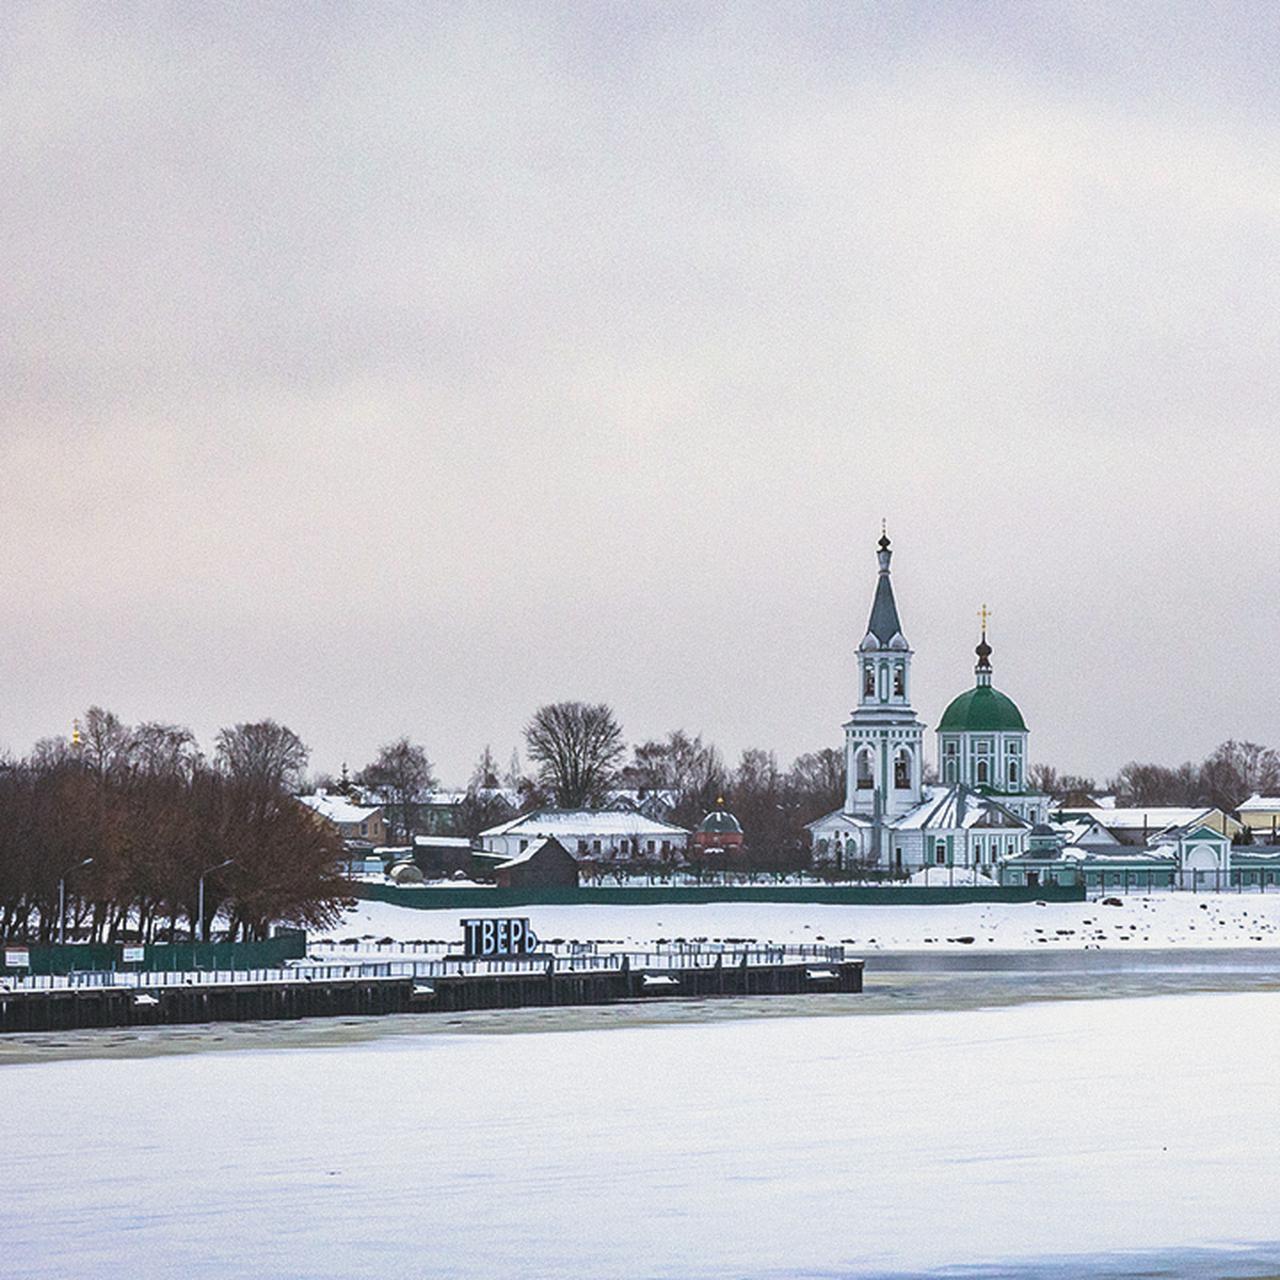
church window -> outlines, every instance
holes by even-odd
[[[873,790],[874,784],[871,751],[865,748],[858,753],[856,767],[856,789],[861,790]]]
[[[946,755],[950,757],[955,757],[958,753],[958,743],[953,739],[946,742],[944,750]]]
[[[945,841],[939,840],[936,845],[935,856],[935,861],[937,865],[945,865],[946,859],[946,846]]]
[[[1010,760],[1008,764],[1008,780],[1010,784],[1017,784],[1018,778],[1018,767],[1016,761]]]
[[[894,787],[901,790],[909,789],[911,785],[911,761],[910,754],[904,749],[900,749],[895,753],[894,766]]]
[[[880,701],[884,702],[888,700],[888,668],[887,664],[881,664],[879,670],[879,675]]]
[[[988,762],[984,759],[977,762],[977,783],[984,784],[988,782],[989,778]]]
[[[982,842],[980,839],[975,842],[975,860],[979,863],[981,863],[983,859],[983,847]]]
[[[893,691],[894,695],[900,697],[905,695],[905,674],[903,664],[896,664],[894,672]]]
[[[868,663],[864,669],[864,697],[870,697],[874,696],[875,688],[875,683],[874,670],[872,665]]]
[[[947,759],[945,762],[944,771],[945,781],[952,784],[957,781],[957,763],[955,759]]]

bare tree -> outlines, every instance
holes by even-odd
[[[1205,761],[1201,768],[1201,781],[1204,797],[1208,802],[1225,811],[1232,811],[1254,794],[1273,795],[1280,791],[1280,757],[1275,750],[1254,743],[1229,740],[1220,745]]]
[[[537,710],[524,732],[529,756],[538,768],[540,781],[551,791],[557,805],[566,808],[578,808],[601,804],[624,751],[622,731],[607,704],[588,704],[574,701],[545,705]]]
[[[220,730],[216,740],[216,759],[219,767],[230,776],[241,781],[251,782],[272,790],[296,790],[309,758],[309,750],[294,731],[270,719],[258,722],[244,723]]]
[[[376,759],[358,774],[361,784],[379,793],[391,823],[403,839],[411,841],[418,832],[420,809],[425,797],[437,784],[432,765],[423,746],[412,743],[406,736],[380,747]]]

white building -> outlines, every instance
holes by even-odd
[[[901,875],[936,866],[984,869],[1025,849],[1026,832],[1047,817],[1048,797],[1028,788],[1028,729],[1014,701],[993,687],[985,611],[973,688],[951,701],[937,729],[941,785],[923,784],[923,727],[911,704],[911,668],[914,655],[904,635],[891,583],[891,541],[883,535],[878,544],[879,573],[868,627],[858,651],[858,705],[844,727],[847,777],[845,805],[809,825],[815,860],[846,868],[856,864]]]
[[[481,847],[487,852],[513,858],[528,848],[534,840],[552,836],[579,859],[620,860],[636,857],[667,859],[683,858],[690,833],[686,829],[651,818],[632,810],[567,810],[548,808],[535,811],[489,829],[480,834]]]

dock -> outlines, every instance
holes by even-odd
[[[311,1018],[443,1013],[545,1006],[564,1007],[637,1001],[861,992],[864,962],[847,955],[842,947],[796,946],[791,947],[707,948],[685,947],[652,951],[615,951],[478,959],[454,955],[377,960],[354,957],[295,963],[275,969],[88,972],[0,979],[0,1033]]]

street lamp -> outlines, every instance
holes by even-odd
[[[200,873],[198,884],[198,924],[200,937],[199,939],[202,943],[207,941],[207,925],[205,920],[204,901],[204,895],[205,877],[210,873],[233,864],[235,860],[230,858],[213,866],[208,867]]]
[[[60,946],[65,944],[65,885],[67,876],[65,872],[59,881],[59,927],[58,942]],[[80,862],[71,870],[77,870],[93,863],[93,857],[87,857]]]

